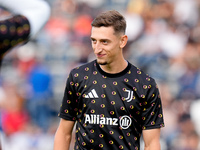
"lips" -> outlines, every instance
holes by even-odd
[[[101,58],[106,55],[104,54],[97,54],[98,59],[99,58]]]

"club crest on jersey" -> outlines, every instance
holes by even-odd
[[[128,92],[128,96],[124,99],[128,102],[132,101],[133,97],[133,91],[129,90],[126,89],[125,92]]]
[[[130,117],[126,115],[120,117],[120,119],[116,118],[102,117],[99,116],[101,115],[90,114],[86,114],[85,117],[85,123],[93,124],[106,125],[111,125],[116,126],[121,125],[119,126],[123,129],[128,129],[131,125],[132,121]]]

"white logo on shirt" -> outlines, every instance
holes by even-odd
[[[126,115],[124,117],[123,115],[120,119],[119,124],[120,122],[120,126],[122,129],[126,129],[129,128],[130,124],[131,126],[132,121],[130,117]]]
[[[132,122],[131,118],[129,116],[125,115],[120,118],[120,120],[117,118],[101,117],[99,116],[101,115],[91,114],[86,114],[85,117],[85,123],[94,124],[108,125],[112,125],[116,126],[121,125],[119,126],[123,129],[128,129]],[[119,124],[118,122],[119,120]]]
[[[97,94],[95,89],[92,89],[91,92],[89,92],[86,96],[85,94],[85,98],[99,98]]]
[[[127,92],[128,92],[128,97],[124,99],[127,101],[128,102],[132,101],[133,95],[133,91],[127,90],[124,91]]]
[[[116,118],[101,117],[99,116],[101,115],[90,114],[86,114],[85,121],[86,124],[88,122],[90,124],[96,124],[111,125],[118,125],[117,121],[119,120]]]

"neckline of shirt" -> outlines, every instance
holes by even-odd
[[[108,73],[101,69],[100,65],[97,63],[97,60],[95,60],[96,66],[98,71],[103,75],[107,77],[114,78],[119,77],[127,73],[131,67],[131,64],[127,61],[128,64],[126,68],[122,71],[121,72],[112,74],[113,73]]]

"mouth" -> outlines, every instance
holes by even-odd
[[[97,58],[101,58],[106,55],[104,54],[96,54]]]

